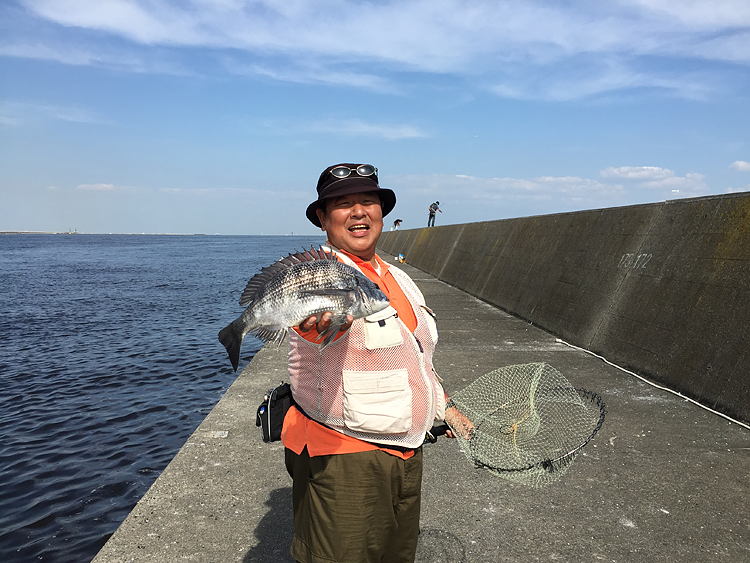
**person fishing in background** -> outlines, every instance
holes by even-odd
[[[428,211],[429,209],[428,223],[427,227],[434,226],[436,213],[437,212],[443,213],[442,212],[439,207],[439,201],[436,201],[429,206]]]
[[[320,176],[317,187],[318,198],[307,207],[306,217],[327,234],[327,243],[339,260],[359,270],[386,294],[391,305],[379,313],[353,321],[351,315],[339,331],[335,341],[321,351],[316,338],[330,326],[332,312],[310,317],[290,331],[289,374],[294,403],[285,416],[282,434],[286,466],[293,481],[294,537],[290,552],[296,561],[307,563],[324,561],[410,563],[415,559],[419,527],[422,469],[422,443],[433,424],[443,420],[447,397],[431,362],[438,336],[436,322],[419,289],[405,272],[382,261],[375,250],[383,228],[383,217],[393,210],[397,198],[392,190],[379,187],[377,169],[369,164],[344,163],[326,168]]]

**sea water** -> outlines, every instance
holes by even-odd
[[[0,235],[0,553],[5,563],[36,561],[73,562],[90,561],[236,378],[224,349],[217,339],[217,333],[243,310],[236,302],[250,277],[281,256],[323,242],[321,237],[274,236],[48,235]],[[240,369],[251,359],[262,343],[248,336],[243,346]]]

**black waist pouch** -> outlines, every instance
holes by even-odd
[[[292,396],[290,385],[287,383],[282,383],[281,385],[271,390],[265,395],[264,400],[258,408],[256,416],[256,426],[261,427],[262,435],[263,442],[272,442],[280,440],[285,415],[288,410],[294,403]]]

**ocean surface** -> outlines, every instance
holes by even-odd
[[[264,266],[297,249],[324,242],[322,237],[252,236],[70,235],[0,235],[0,559],[5,563],[40,561],[81,563],[92,559],[237,376],[216,334],[243,310],[237,303],[247,281]],[[260,347],[260,342],[248,336],[243,347],[241,369]]]

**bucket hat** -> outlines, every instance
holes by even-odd
[[[396,203],[396,197],[393,191],[379,186],[377,174],[377,169],[369,165],[349,163],[342,163],[327,167],[321,174],[317,186],[318,198],[307,207],[306,216],[314,225],[320,228],[321,224],[316,212],[317,209],[324,209],[326,200],[337,197],[356,193],[373,192],[378,194],[381,204],[383,218],[392,211]],[[349,175],[341,177],[332,173],[333,169],[349,169]],[[370,169],[374,170],[370,174],[361,175],[359,170],[366,174]]]

